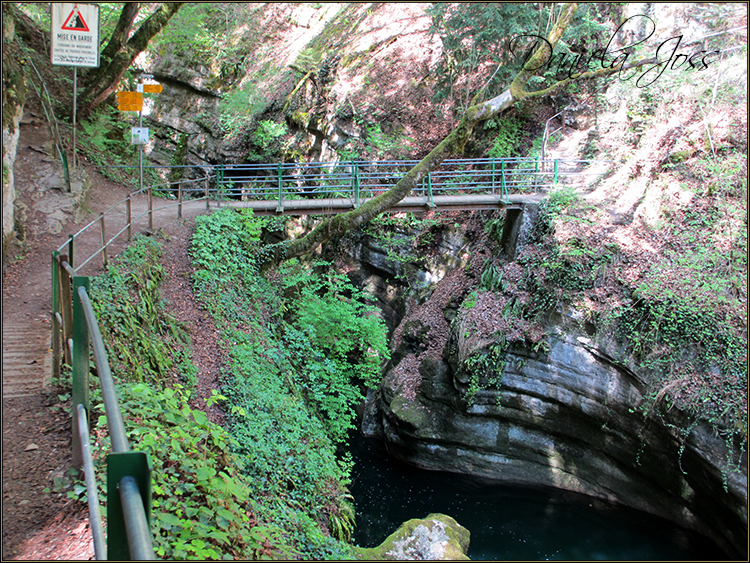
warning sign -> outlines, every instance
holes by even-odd
[[[86,22],[81,14],[81,10],[78,9],[78,4],[75,7],[68,17],[68,18],[63,25],[62,28],[71,31],[89,31],[89,26],[86,25]]]
[[[61,3],[52,3],[51,42],[51,63],[57,65],[91,67],[99,67],[99,6],[95,4]]]

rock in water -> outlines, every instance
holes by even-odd
[[[433,513],[422,519],[413,519],[404,523],[379,546],[374,548],[359,548],[361,559],[388,560],[470,560],[466,553],[469,546],[470,532],[449,516]]]

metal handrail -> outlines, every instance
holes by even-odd
[[[181,217],[183,204],[182,193],[182,185],[187,183],[202,182],[206,184],[204,197],[191,200],[200,201],[205,200],[208,208],[208,186],[209,176],[203,178],[182,180],[165,184],[161,184],[157,186],[166,186],[177,184],[179,197],[177,202],[154,208],[151,195],[155,186],[147,186],[130,194],[125,198],[112,205],[98,217],[77,231],[74,235],[70,235],[68,240],[57,248],[57,252],[62,252],[67,248],[71,265],[73,265],[73,251],[75,240],[94,225],[100,225],[102,238],[102,245],[85,260],[74,267],[75,272],[80,270],[98,255],[102,253],[104,265],[107,263],[107,248],[127,231],[127,240],[130,240],[131,230],[135,221],[147,215],[149,219],[149,228],[152,228],[152,219],[153,213],[178,206],[178,217]],[[107,240],[104,233],[103,218],[110,214],[122,204],[126,204],[128,217],[125,226],[117,232],[114,236]],[[148,210],[134,217],[131,216],[132,198],[141,194],[147,194],[149,198]],[[169,188],[161,188],[165,191]]]
[[[221,202],[225,198],[251,198],[276,202],[276,213],[284,212],[285,201],[306,198],[350,198],[352,208],[359,207],[363,202],[388,190],[419,160],[397,160],[369,161],[355,160],[351,161],[307,163],[274,163],[200,166],[207,176],[144,187],[116,203],[73,235],[56,250],[62,253],[66,248],[71,266],[78,272],[101,253],[104,265],[108,261],[107,248],[126,232],[130,241],[133,223],[147,215],[149,228],[153,228],[153,216],[155,212],[178,207],[178,218],[182,217],[184,184],[204,182],[203,197],[191,198],[191,202],[205,201],[207,210],[211,201]],[[526,157],[447,159],[415,188],[414,195],[428,197],[427,207],[434,207],[433,197],[447,194],[494,193],[500,188],[507,204],[509,192],[520,189],[537,191],[553,187],[559,178],[587,173],[566,171],[561,165],[612,161],[584,160],[562,160],[548,161]],[[82,262],[74,265],[74,245],[76,238],[96,224],[100,225],[102,245]],[[127,205],[128,222],[113,236],[107,239],[104,230],[104,219],[123,203]],[[178,201],[154,208],[152,198],[154,191],[174,191],[173,184],[177,184]],[[131,213],[132,197],[147,193],[149,200],[148,210],[133,217]],[[215,178],[215,188],[209,188],[209,180]],[[546,164],[552,165],[553,171],[545,172]],[[226,172],[231,172],[234,177],[227,177]],[[171,168],[163,165],[152,168]],[[337,206],[338,211],[346,210]]]
[[[52,277],[53,283],[53,365],[59,368],[61,331],[69,350],[68,361],[72,368],[73,435],[73,465],[84,471],[96,558],[100,560],[110,557],[116,559],[146,560],[155,558],[149,526],[150,513],[151,467],[147,453],[131,451],[129,444],[101,331],[88,293],[89,277],[78,276],[65,257],[54,251]],[[108,432],[111,440],[112,452],[107,458],[107,517],[109,530],[105,547],[104,535],[90,444],[89,420],[89,348],[93,348],[95,364],[100,382]]]
[[[79,438],[81,444],[84,464],[84,473],[87,491],[88,503],[90,516],[89,520],[91,526],[95,552],[97,560],[106,560],[106,548],[100,508],[90,443],[90,438],[86,411],[84,405],[79,403],[76,410],[78,418]]]
[[[120,452],[129,451],[129,445],[125,431],[123,418],[119,406],[112,375],[106,351],[94,310],[85,287],[80,286],[78,292],[92,341],[95,363],[102,391],[102,395],[113,452]]]
[[[362,194],[384,192],[404,176],[407,170],[419,161],[351,161],[332,163],[314,163],[308,164],[288,163],[224,165],[217,167],[216,182],[219,197],[243,197],[247,199],[277,200],[282,210],[284,200],[317,197],[350,197],[358,205]],[[433,191],[446,193],[452,191],[458,194],[472,190],[476,193],[495,189],[504,185],[509,189],[537,189],[551,187],[555,182],[552,172],[545,172],[546,164],[551,168],[557,162],[558,176],[568,176],[581,173],[560,169],[560,165],[599,162],[591,160],[573,160],[541,161],[536,158],[516,157],[514,158],[448,159],[429,174],[428,181]],[[415,192],[425,192],[424,182],[415,188]]]

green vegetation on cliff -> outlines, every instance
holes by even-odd
[[[264,509],[251,497],[252,487],[242,471],[242,460],[231,452],[232,438],[224,428],[209,421],[204,412],[191,408],[188,403],[194,386],[196,369],[190,361],[185,332],[165,309],[160,299],[159,285],[164,274],[159,262],[162,245],[151,238],[137,238],[109,267],[106,272],[92,280],[91,293],[106,342],[110,363],[115,377],[128,439],[141,451],[148,452],[153,466],[153,497],[152,530],[156,555],[170,559],[220,559],[225,556],[253,559],[271,555],[283,558],[291,554],[280,539],[283,531],[269,522],[259,522]],[[96,385],[92,392],[92,420],[93,451],[97,466],[100,500],[106,505],[105,455],[111,450],[100,390]],[[77,486],[68,495],[85,501],[85,487]],[[180,378],[187,382],[187,387],[175,381]]]
[[[328,558],[346,556],[353,525],[353,508],[346,488],[351,464],[347,456],[337,457],[336,445],[344,441],[348,430],[353,428],[354,406],[363,399],[361,387],[377,384],[381,364],[388,356],[384,326],[371,305],[364,304],[362,295],[343,278],[321,263],[308,268],[293,260],[279,270],[262,276],[258,269],[261,229],[271,222],[255,218],[252,214],[228,209],[198,219],[191,250],[196,269],[195,288],[200,300],[213,316],[232,359],[222,389],[231,412],[229,429],[236,441],[233,451],[243,460],[246,475],[254,485],[254,497],[267,506],[268,515],[285,530],[284,542],[308,558]]]
[[[323,263],[310,270],[297,263],[285,264],[284,271],[261,277],[254,264],[253,254],[260,246],[261,227],[274,223],[228,209],[198,220],[192,246],[197,295],[214,318],[230,357],[221,394],[215,393],[208,403],[222,402],[230,423],[226,429],[208,421],[206,414],[187,405],[197,372],[188,359],[188,342],[181,327],[165,310],[159,298],[161,245],[152,238],[138,238],[92,285],[92,294],[107,344],[130,440],[150,454],[154,467],[154,533],[156,554],[166,558],[217,559],[227,556],[244,559],[273,558],[329,559],[350,558],[354,513],[347,487],[351,461],[336,452],[354,423],[354,406],[362,400],[362,387],[377,384],[381,364],[388,356],[383,323],[355,288]],[[94,410],[102,413],[94,429],[100,471],[108,446],[101,401],[96,390],[93,395]]]

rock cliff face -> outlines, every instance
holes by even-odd
[[[152,129],[152,141],[146,148],[150,161],[168,165],[181,143],[187,150],[180,164],[194,165],[193,177],[200,177],[199,168],[208,164],[289,161],[301,162],[394,157],[413,158],[439,142],[450,129],[452,121],[451,107],[431,101],[432,69],[442,50],[440,41],[429,33],[431,19],[424,11],[430,4],[353,4],[349,3],[247,5],[235,7],[236,16],[228,32],[226,51],[233,57],[187,54],[166,49],[142,54],[135,63],[163,84],[163,92],[150,98],[145,120]],[[260,121],[268,120],[285,126],[284,141],[272,150],[254,143],[253,137]]]
[[[7,246],[13,236],[15,228],[14,204],[16,197],[16,191],[13,170],[17,152],[20,122],[23,115],[23,111],[26,95],[26,86],[21,69],[21,65],[16,56],[10,53],[15,34],[15,23],[12,13],[3,8],[3,76],[2,111],[3,118],[2,137],[3,150],[2,157],[3,172],[2,177],[2,243],[3,263]]]
[[[632,412],[641,399],[641,384],[633,374],[613,364],[585,338],[560,330],[550,345],[549,355],[540,356],[518,348],[508,355],[500,387],[478,391],[471,406],[465,401],[468,375],[456,366],[456,357],[462,353],[453,337],[450,344],[454,351],[438,362],[427,357],[419,366],[422,387],[412,402],[404,396],[391,371],[382,382],[373,407],[380,411],[370,423],[370,431],[379,432],[393,455],[424,468],[473,474],[520,483],[550,486],[592,495],[662,516],[711,537],[731,553],[737,553],[745,541],[747,490],[743,475],[730,474],[726,492],[722,487],[722,467],[727,454],[724,442],[703,425],[693,429],[681,455],[678,436],[661,422]]]
[[[20,123],[23,112],[23,106],[18,106],[12,114],[10,123],[4,124],[2,132],[3,142],[3,190],[2,194],[3,202],[2,208],[3,242],[3,256],[7,244],[14,232],[14,204],[16,197],[15,181],[13,171],[13,167],[16,158],[20,128]]]
[[[443,319],[452,321],[449,335],[437,353],[427,353],[442,329],[434,323],[406,318],[396,330],[403,338],[377,391],[370,393],[363,420],[363,433],[383,439],[392,455],[423,468],[459,472],[526,484],[551,486],[621,503],[668,519],[712,538],[731,555],[746,556],[747,504],[746,461],[742,474],[726,470],[727,450],[724,440],[706,425],[695,425],[683,445],[679,429],[691,425],[676,412],[665,413],[668,424],[654,416],[644,417],[639,409],[645,386],[634,367],[611,359],[624,357],[618,343],[586,334],[567,316],[557,315],[546,323],[547,340],[533,350],[525,346],[511,346],[498,360],[478,364],[465,361],[470,358],[490,357],[498,339],[469,338],[468,309],[455,306],[464,296],[457,293],[454,300],[442,299]],[[352,253],[363,263],[359,273],[373,284],[389,288],[387,261],[379,260],[372,241],[367,241]],[[403,317],[406,307],[397,299],[390,300],[389,307]],[[427,268],[422,276],[450,281],[449,267],[438,277]],[[467,365],[483,366],[478,387]],[[459,239],[448,245],[455,251],[463,246]],[[421,381],[415,388],[414,377]]]

